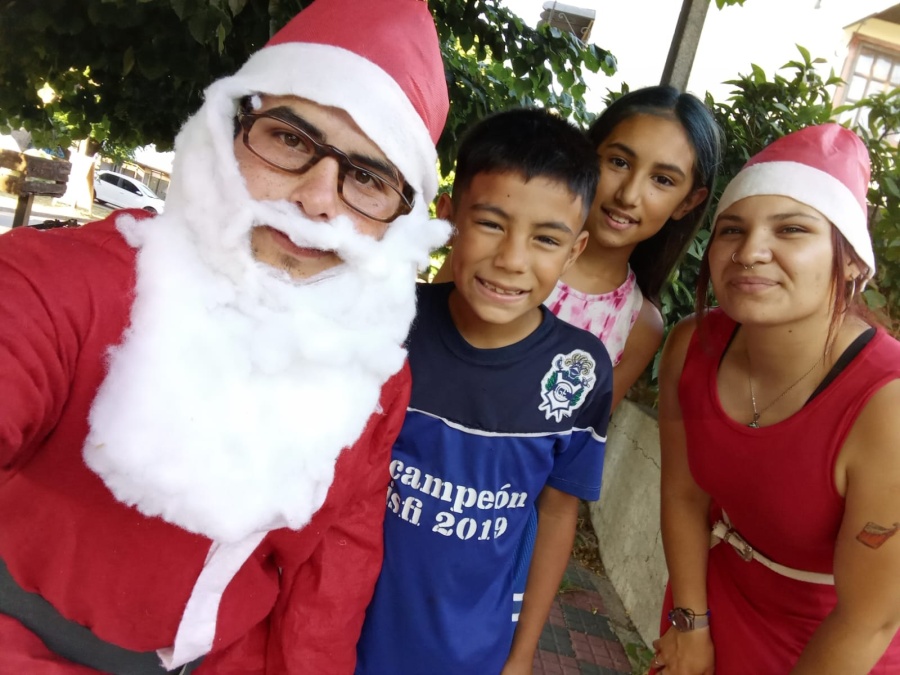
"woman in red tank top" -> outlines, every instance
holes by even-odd
[[[718,206],[698,288],[698,313],[671,330],[661,364],[659,417],[662,449],[662,532],[670,580],[653,667],[667,675],[839,675],[900,673],[900,520],[900,344],[871,322],[859,298],[875,267],[864,202],[870,174],[867,150],[856,135],[836,124],[805,128],[778,140],[749,161],[725,191]],[[710,281],[720,308],[709,311],[706,300]]]

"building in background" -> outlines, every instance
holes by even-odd
[[[596,14],[596,10],[562,3],[553,0],[549,0],[544,2],[540,20],[537,25],[548,25],[573,34],[585,43],[589,41]]]
[[[843,67],[839,73],[846,84],[838,89],[834,101],[839,104],[853,103],[871,95],[900,88],[900,3],[885,10],[865,17],[845,27],[846,52]],[[851,119],[855,124],[866,125],[866,110],[846,112],[842,120]]]

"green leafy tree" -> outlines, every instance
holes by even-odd
[[[872,180],[868,194],[868,201],[870,205],[869,228],[873,236],[873,245],[878,269],[873,285],[864,292],[864,297],[871,308],[878,310],[888,319],[895,335],[900,335],[900,167],[897,144],[900,139],[900,88],[890,92],[879,93],[837,111],[862,111],[861,124],[855,128],[868,147],[872,166]]]
[[[67,147],[74,140],[92,138],[107,151],[155,143],[161,150],[170,147],[179,126],[200,104],[203,89],[213,80],[234,71],[310,0],[270,0],[263,2],[233,0],[7,0],[0,11],[0,127],[29,129],[39,145]],[[518,104],[539,103],[582,122],[591,117],[583,102],[583,71],[614,73],[616,60],[606,51],[553,28],[531,29],[497,0],[432,0],[430,4],[439,29],[451,98],[451,115],[439,148],[443,171],[448,173],[460,132],[484,113]],[[47,84],[57,95],[49,104],[38,93]]]
[[[491,112],[517,105],[531,105],[538,103],[582,124],[588,123],[597,111],[588,111],[582,98],[587,88],[582,75],[584,70],[613,74],[617,65],[611,53],[592,45],[586,45],[572,35],[551,27],[532,29],[497,0],[446,0],[432,3],[447,69],[451,101],[450,118],[438,148],[444,174],[451,168],[460,134],[477,120]]]

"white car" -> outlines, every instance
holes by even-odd
[[[140,208],[152,213],[162,213],[164,208],[164,201],[157,196],[149,187],[134,178],[113,172],[103,170],[96,172],[94,180],[95,201],[123,208]]]

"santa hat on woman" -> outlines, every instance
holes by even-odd
[[[855,133],[837,124],[829,123],[804,128],[776,140],[750,159],[727,187],[718,203],[714,220],[734,203],[748,197],[762,195],[785,196],[816,209],[838,229],[867,267],[865,278],[871,278],[875,271],[875,260],[867,225],[868,215],[866,198],[870,176],[870,162],[866,147]]]

